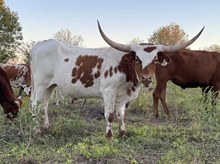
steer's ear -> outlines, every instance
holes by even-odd
[[[161,65],[161,66],[165,66],[170,63],[171,59],[169,56],[168,56],[163,52],[158,52],[156,58],[155,59],[155,63],[157,63]]]
[[[21,108],[21,107],[23,103],[23,101],[19,98],[18,97],[16,101],[13,101],[13,104],[17,106],[19,107],[17,108]]]
[[[129,63],[133,62],[136,58],[136,56],[135,52],[131,51],[130,53],[126,54],[122,57],[122,61],[125,63]]]

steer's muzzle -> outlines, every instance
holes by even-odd
[[[23,88],[24,92],[27,96],[31,96],[31,86],[23,85]]]
[[[148,75],[146,75],[142,74],[142,81],[141,81],[144,85],[146,88],[150,87],[150,86],[152,82],[152,76]]]
[[[11,120],[12,120],[17,117],[18,111],[18,110],[11,112],[6,114],[6,117]]]

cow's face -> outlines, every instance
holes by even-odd
[[[15,119],[13,118],[17,117],[17,115],[19,111],[20,107],[21,109],[22,101],[19,99],[15,100],[17,101],[11,101],[10,103],[6,104],[3,105],[4,113],[5,113],[7,118],[11,119]]]
[[[150,86],[152,82],[152,78],[155,72],[156,66],[154,62],[150,63],[149,65],[145,66],[142,72],[142,82],[146,88],[150,87]]]
[[[128,54],[126,54],[123,56],[121,61],[119,65],[119,70],[120,70],[125,73],[126,77],[126,81],[130,81],[132,82],[134,86],[138,86],[136,85],[140,82],[142,70],[142,62],[139,58],[135,53],[136,52],[132,52]]]
[[[24,85],[22,86],[24,90],[24,93],[28,96],[32,95],[31,94],[31,86]]]
[[[171,60],[169,56],[168,57],[165,53],[161,52],[158,52],[156,57],[155,57],[151,63],[144,67],[143,71],[142,72],[142,83],[146,86],[144,87],[149,87],[149,86],[152,82],[152,78],[154,74],[156,69],[156,65],[158,65],[163,66],[163,67],[168,65],[169,64]]]

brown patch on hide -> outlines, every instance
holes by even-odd
[[[73,84],[76,83],[77,79],[73,78],[75,79],[72,79],[72,82]]]
[[[72,76],[75,77],[76,77],[77,73],[77,68],[75,68],[77,67],[73,68],[72,72]]]
[[[84,86],[85,87],[91,87],[94,83],[94,79],[96,79],[100,77],[100,70],[102,66],[103,58],[101,58],[97,56],[90,56],[86,55],[84,56],[79,56],[76,61],[75,64],[75,68],[74,66],[72,72],[73,80],[72,78],[72,83],[76,83],[79,79]],[[96,70],[95,72],[93,71]],[[96,68],[98,69],[95,69]]]
[[[132,86],[131,89],[133,91],[135,91],[136,90],[134,86]]]
[[[67,62],[69,61],[69,58],[65,58],[64,61]]]
[[[95,75],[94,73],[94,77],[97,78],[100,76],[100,71],[98,71]]]
[[[108,74],[108,70],[106,70],[104,74],[104,77],[107,78]]]
[[[111,77],[113,74],[113,70],[112,65],[109,70],[109,76]]]
[[[144,48],[144,52],[145,51],[149,53],[156,49],[158,47],[153,46],[151,47]]]
[[[113,121],[114,117],[114,113],[110,113],[109,116],[108,120],[111,124]]]
[[[128,96],[131,96],[131,90],[129,88],[127,91]]]

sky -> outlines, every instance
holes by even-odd
[[[108,46],[101,37],[98,31],[97,24],[98,19],[102,28],[106,35],[116,42],[126,44],[133,39],[138,37],[146,42],[157,29],[161,27],[170,25],[170,23],[178,24],[188,36],[188,40],[196,35],[204,25],[205,28],[201,36],[189,47],[192,49],[200,49],[215,44],[220,45],[220,1],[218,0],[168,0],[84,0],[5,0],[5,4],[9,7],[11,11],[17,12],[22,29],[23,36],[25,42],[34,41],[39,41],[53,38],[54,34],[62,29],[69,29],[73,35],[81,35],[83,39],[83,46],[88,47],[95,48]]]

